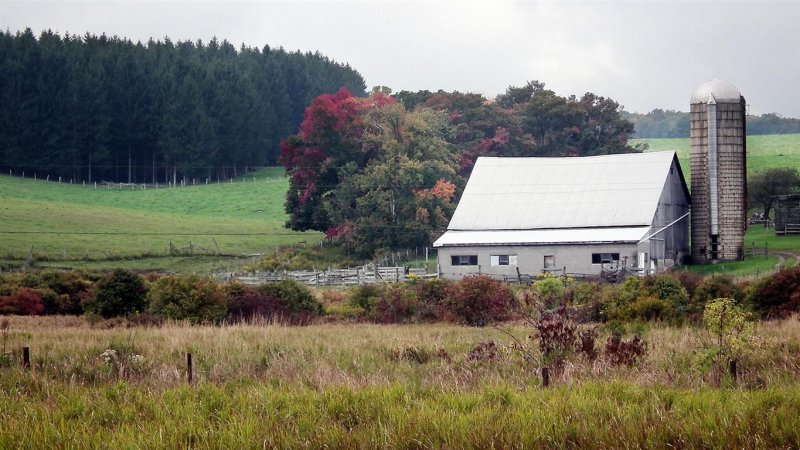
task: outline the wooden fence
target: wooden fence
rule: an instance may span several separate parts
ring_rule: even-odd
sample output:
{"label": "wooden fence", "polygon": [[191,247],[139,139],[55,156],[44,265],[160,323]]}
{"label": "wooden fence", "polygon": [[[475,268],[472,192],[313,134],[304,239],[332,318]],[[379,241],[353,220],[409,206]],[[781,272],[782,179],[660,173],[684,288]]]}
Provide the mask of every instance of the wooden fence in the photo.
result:
{"label": "wooden fence", "polygon": [[405,282],[415,278],[437,278],[437,274],[428,274],[424,268],[417,269],[398,266],[378,266],[371,264],[354,268],[338,269],[330,269],[319,271],[289,271],[257,272],[246,274],[229,274],[225,277],[229,280],[237,280],[245,284],[254,285],[285,280],[293,280],[309,286],[350,286],[377,283],[396,283]]}

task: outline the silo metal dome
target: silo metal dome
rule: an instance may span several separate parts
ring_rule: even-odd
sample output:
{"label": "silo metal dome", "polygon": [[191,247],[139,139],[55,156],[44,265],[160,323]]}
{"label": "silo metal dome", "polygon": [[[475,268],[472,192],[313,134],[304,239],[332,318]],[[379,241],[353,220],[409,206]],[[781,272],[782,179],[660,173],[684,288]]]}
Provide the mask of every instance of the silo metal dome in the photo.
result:
{"label": "silo metal dome", "polygon": [[739,102],[741,98],[741,93],[733,84],[725,80],[713,79],[702,84],[695,90],[691,97],[690,104],[708,103],[713,99],[715,103]]}

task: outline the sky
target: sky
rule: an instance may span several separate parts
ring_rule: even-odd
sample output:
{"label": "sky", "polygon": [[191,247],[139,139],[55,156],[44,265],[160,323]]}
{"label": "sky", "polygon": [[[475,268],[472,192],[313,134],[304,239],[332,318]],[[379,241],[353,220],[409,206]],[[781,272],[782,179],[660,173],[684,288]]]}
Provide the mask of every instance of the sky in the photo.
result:
{"label": "sky", "polygon": [[363,76],[368,87],[384,84],[394,91],[426,89],[480,93],[492,98],[510,86],[520,86],[531,80],[540,80],[561,96],[590,92],[614,99],[630,112],[647,112],[655,108],[687,111],[693,90],[708,79],[719,78],[732,82],[747,99],[751,114],[778,113],[786,117],[800,117],[800,0],[771,1],[581,0],[542,1],[478,0],[263,0],[259,1],[31,0],[0,0],[0,28],[13,32],[30,27],[36,34],[46,29],[69,34],[102,33],[136,40],[161,39],[207,41],[213,37],[239,45],[281,47],[289,50],[318,51],[339,62],[348,63]]}

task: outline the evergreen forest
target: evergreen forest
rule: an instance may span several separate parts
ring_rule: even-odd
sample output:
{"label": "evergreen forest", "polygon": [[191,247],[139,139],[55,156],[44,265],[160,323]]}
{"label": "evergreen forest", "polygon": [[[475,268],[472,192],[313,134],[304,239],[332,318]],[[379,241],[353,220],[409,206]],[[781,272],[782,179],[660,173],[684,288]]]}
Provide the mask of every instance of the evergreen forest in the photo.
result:
{"label": "evergreen forest", "polygon": [[359,96],[366,95],[362,76],[348,65],[338,63],[318,53],[289,52],[281,48],[236,47],[224,40],[172,42],[168,38],[135,43],[123,38],[88,34],[81,36],[46,31],[37,36],[29,28],[23,32],[0,32],[0,169],[13,175],[63,177],[65,181],[83,182],[106,181],[136,183],[226,179],[254,167],[277,164],[280,140],[297,130],[306,108],[316,96],[345,88]]}

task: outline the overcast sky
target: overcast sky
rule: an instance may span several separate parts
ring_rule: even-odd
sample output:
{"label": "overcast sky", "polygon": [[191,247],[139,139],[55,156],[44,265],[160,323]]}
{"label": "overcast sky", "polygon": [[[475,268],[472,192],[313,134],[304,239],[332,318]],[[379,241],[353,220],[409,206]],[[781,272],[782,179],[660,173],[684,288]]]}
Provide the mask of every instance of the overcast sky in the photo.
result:
{"label": "overcast sky", "polygon": [[692,90],[711,78],[727,79],[737,86],[749,102],[751,114],[773,112],[800,118],[800,1],[601,1],[593,0],[553,1],[346,0],[178,1],[109,0],[66,1],[0,0],[0,27],[13,32],[28,27],[37,33],[48,28],[65,34],[104,33],[146,42],[149,37],[208,41],[212,36],[240,45],[319,51],[338,61],[348,63],[363,75],[368,87],[385,84],[395,91],[423,89],[474,92],[493,97],[510,85],[521,85],[530,80],[540,80],[561,95],[593,93],[613,98],[629,111],[646,112],[654,108],[687,110]]}

